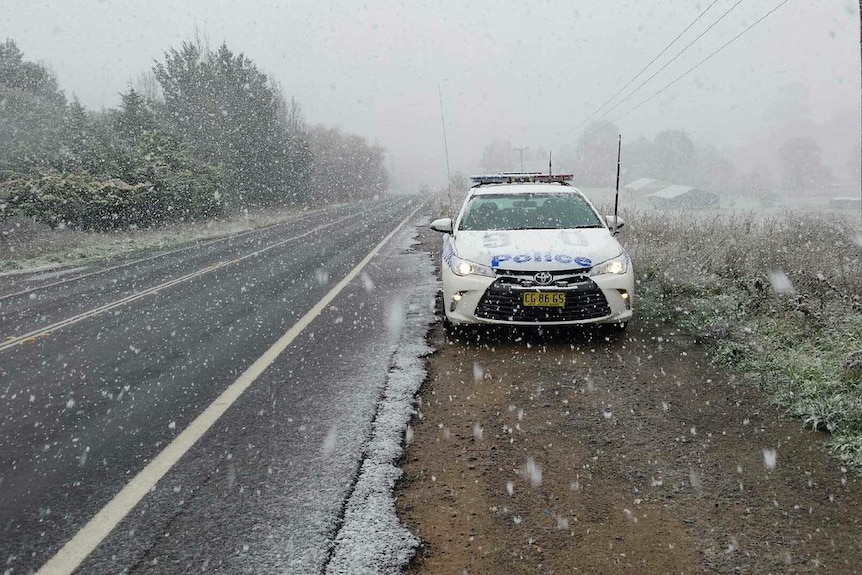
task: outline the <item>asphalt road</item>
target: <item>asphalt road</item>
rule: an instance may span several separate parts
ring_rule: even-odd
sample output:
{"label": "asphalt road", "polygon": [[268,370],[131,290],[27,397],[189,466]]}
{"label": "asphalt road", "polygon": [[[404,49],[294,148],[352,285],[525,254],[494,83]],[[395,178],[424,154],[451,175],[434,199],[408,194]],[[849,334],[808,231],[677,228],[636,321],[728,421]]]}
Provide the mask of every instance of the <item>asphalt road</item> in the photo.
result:
{"label": "asphalt road", "polygon": [[[121,262],[64,276],[0,280],[0,558],[10,574],[37,571],[167,445],[321,299],[418,206],[418,199],[397,199],[312,212],[268,229],[133,262]],[[78,573],[154,572],[315,573],[325,566],[344,503],[354,481],[400,329],[405,304],[422,271],[402,246],[411,230],[408,223],[317,316],[83,562]]]}

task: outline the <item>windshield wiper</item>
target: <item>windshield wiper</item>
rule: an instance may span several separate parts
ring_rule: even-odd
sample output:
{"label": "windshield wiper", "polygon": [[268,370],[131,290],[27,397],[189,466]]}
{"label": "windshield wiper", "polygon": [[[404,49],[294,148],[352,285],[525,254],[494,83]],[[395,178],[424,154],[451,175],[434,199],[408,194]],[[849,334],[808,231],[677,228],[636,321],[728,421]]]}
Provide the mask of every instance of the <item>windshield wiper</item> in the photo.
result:
{"label": "windshield wiper", "polygon": [[587,224],[589,225],[570,226],[566,227],[550,226],[524,226],[516,227],[502,228],[498,231],[512,231],[535,230],[559,230],[574,229],[597,228],[602,228],[602,224]]}

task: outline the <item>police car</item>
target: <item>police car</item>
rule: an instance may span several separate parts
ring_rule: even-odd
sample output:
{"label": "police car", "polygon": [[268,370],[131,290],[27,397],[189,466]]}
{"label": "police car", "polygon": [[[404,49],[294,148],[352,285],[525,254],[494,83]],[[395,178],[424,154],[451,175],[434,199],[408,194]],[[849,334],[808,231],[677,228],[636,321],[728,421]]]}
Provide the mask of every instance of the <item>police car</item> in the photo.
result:
{"label": "police car", "polygon": [[445,234],[442,255],[442,284],[446,320],[453,324],[557,325],[597,323],[614,323],[624,327],[633,314],[634,274],[629,256],[616,239],[615,232],[624,225],[623,219],[610,216],[601,217],[590,201],[578,190],[570,185],[572,174],[553,175],[532,173],[476,176],[457,217],[437,219],[430,224],[432,229]]}

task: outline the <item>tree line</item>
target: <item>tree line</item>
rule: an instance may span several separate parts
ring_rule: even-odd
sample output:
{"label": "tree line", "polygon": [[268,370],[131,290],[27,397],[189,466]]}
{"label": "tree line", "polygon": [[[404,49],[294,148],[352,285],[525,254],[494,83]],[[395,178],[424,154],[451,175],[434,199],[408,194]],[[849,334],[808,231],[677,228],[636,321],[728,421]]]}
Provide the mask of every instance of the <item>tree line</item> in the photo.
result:
{"label": "tree line", "polygon": [[388,183],[384,150],[361,137],[327,127],[306,125],[297,102],[286,97],[281,87],[243,54],[235,54],[224,44],[214,50],[198,41],[186,42],[178,49],[170,49],[145,77],[150,80],[143,90],[127,87],[117,108],[98,111],[87,110],[74,96],[69,102],[51,71],[44,64],[28,61],[12,39],[0,44],[0,220],[22,215],[56,227],[102,230],[152,226],[174,221],[194,221],[254,207],[297,206],[327,202],[347,202],[369,198],[386,190]]}
{"label": "tree line", "polygon": [[[631,181],[638,178],[651,178],[677,184],[690,185],[722,193],[734,190],[761,195],[773,194],[776,190],[808,191],[820,188],[834,179],[823,161],[823,150],[812,137],[788,137],[775,152],[777,175],[764,165],[745,173],[739,173],[728,155],[713,144],[696,142],[684,130],[663,130],[651,140],[644,137],[622,143],[623,180]],[[577,185],[593,187],[610,187],[615,184],[619,129],[612,122],[600,121],[587,125],[574,146],[564,146],[552,159],[556,172],[573,172]],[[516,149],[508,141],[495,141],[485,147],[479,166],[486,172],[519,171],[522,158],[527,170],[547,170],[549,154],[545,149]]]}

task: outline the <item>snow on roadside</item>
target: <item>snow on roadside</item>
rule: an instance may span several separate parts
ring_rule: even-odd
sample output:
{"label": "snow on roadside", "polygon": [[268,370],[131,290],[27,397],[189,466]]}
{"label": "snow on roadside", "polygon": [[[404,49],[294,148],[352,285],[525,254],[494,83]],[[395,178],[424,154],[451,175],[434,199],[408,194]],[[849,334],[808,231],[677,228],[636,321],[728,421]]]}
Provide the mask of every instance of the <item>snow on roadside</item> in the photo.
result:
{"label": "snow on roadside", "polygon": [[235,236],[271,226],[298,216],[319,211],[315,209],[301,211],[295,210],[275,210],[267,212],[237,214],[225,220],[211,220],[195,223],[177,223],[162,227],[109,232],[58,230],[45,231],[27,241],[27,248],[5,249],[0,261],[0,277],[50,271],[83,264],[90,264],[155,250],[165,250],[211,240]]}
{"label": "snow on roadside", "polygon": [[427,279],[419,284],[410,297],[399,343],[393,357],[384,395],[381,401],[356,485],[346,504],[343,523],[334,541],[334,551],[325,573],[333,575],[350,574],[388,574],[401,573],[414,554],[419,542],[397,519],[392,489],[402,472],[395,464],[403,453],[402,439],[412,414],[414,398],[426,375],[424,357],[433,350],[426,344],[426,335],[434,318],[434,300],[438,287],[431,264],[426,258],[417,258],[425,268],[421,275]]}

